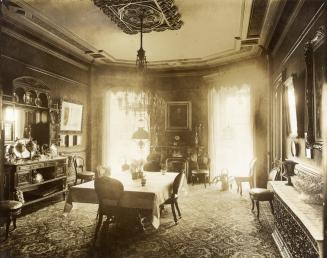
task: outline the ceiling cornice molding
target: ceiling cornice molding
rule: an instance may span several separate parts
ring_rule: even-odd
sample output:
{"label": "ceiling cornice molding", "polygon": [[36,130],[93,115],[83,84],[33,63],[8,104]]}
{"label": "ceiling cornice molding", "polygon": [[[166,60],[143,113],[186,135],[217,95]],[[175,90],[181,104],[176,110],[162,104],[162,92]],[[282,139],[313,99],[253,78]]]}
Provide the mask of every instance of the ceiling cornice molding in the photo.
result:
{"label": "ceiling cornice molding", "polygon": [[[209,67],[207,66],[201,66],[194,68],[173,70],[171,69],[162,69],[154,70],[148,69],[147,73],[149,77],[163,78],[172,77],[181,77],[198,76],[202,77],[205,76],[209,76],[216,73],[223,68],[236,63],[247,62],[250,60],[253,60],[259,57],[261,49],[257,47],[257,52],[252,53],[254,54],[246,57],[240,57],[234,60],[230,60],[227,62],[217,65]],[[134,67],[129,67],[126,72],[126,67],[122,66],[123,67],[111,66],[113,67],[106,66],[102,66],[97,68],[98,74],[104,74],[108,73],[112,74],[117,77],[120,72],[122,74],[119,76],[126,77],[125,73],[132,74],[131,76],[135,76],[133,74],[137,74]]]}
{"label": "ceiling cornice molding", "polygon": [[57,25],[28,4],[21,0],[11,0],[19,7],[9,7],[9,12],[4,8],[4,15],[8,18],[14,20],[16,26],[19,25],[25,30],[30,33],[35,34],[40,34],[52,44],[58,45],[69,51],[77,57],[90,63],[94,63],[94,61],[98,61],[99,56],[115,62],[116,59],[104,51],[98,50],[71,32],[62,27]]}
{"label": "ceiling cornice molding", "polygon": [[[191,60],[176,60],[180,65],[173,67],[168,63],[172,61],[165,63],[158,62],[155,64],[152,63],[148,65],[148,72],[172,72],[185,71],[192,70],[192,72],[198,72],[202,70],[205,70],[214,68],[231,63],[232,63],[259,56],[262,50],[257,46],[252,46],[248,50],[236,52],[231,52],[228,54],[220,56],[220,58],[213,58],[212,60],[200,59],[195,60],[197,61]],[[109,68],[111,67],[135,69],[135,62],[126,62],[124,63],[112,63],[111,65],[107,64],[106,66]]]}
{"label": "ceiling cornice molding", "polygon": [[272,54],[274,57],[278,51],[290,29],[295,20],[303,5],[306,0],[298,0],[297,5],[294,11],[291,15],[286,25],[273,50],[272,49]]}
{"label": "ceiling cornice molding", "polygon": [[85,65],[84,65],[69,58],[57,52],[52,50],[49,48],[18,33],[13,30],[10,29],[5,27],[2,27],[2,32],[7,35],[27,44],[33,47],[51,55],[55,57],[73,65],[85,71],[89,71],[89,66]]}
{"label": "ceiling cornice molding", "polygon": [[267,49],[273,34],[275,30],[287,0],[269,0],[270,3],[269,3],[264,22],[261,33],[261,36],[259,40],[259,45],[263,46],[266,50]]}
{"label": "ceiling cornice molding", "polygon": [[2,58],[6,58],[8,60],[18,63],[22,65],[28,69],[54,78],[70,83],[70,84],[82,87],[87,87],[88,85],[84,83],[77,81],[56,73],[51,72],[35,66],[29,64],[17,59],[6,55],[2,55]]}
{"label": "ceiling cornice molding", "polygon": [[304,29],[301,34],[294,43],[282,61],[282,66],[284,66],[287,61],[288,61],[290,57],[301,43],[302,42],[313,27],[318,19],[324,14],[326,6],[326,5],[325,1],[321,6]]}

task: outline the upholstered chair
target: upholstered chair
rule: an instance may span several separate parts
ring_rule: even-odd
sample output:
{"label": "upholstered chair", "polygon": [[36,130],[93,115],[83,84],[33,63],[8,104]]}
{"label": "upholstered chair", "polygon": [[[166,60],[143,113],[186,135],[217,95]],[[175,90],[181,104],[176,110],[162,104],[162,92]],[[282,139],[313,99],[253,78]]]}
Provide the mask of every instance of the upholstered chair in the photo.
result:
{"label": "upholstered chair", "polygon": [[[270,190],[265,188],[259,188],[253,187],[253,185],[250,186],[252,186],[250,190],[249,193],[252,204],[252,209],[251,207],[252,212],[254,210],[254,206],[256,206],[257,210],[257,217],[259,218],[260,211],[260,207],[259,206],[260,202],[267,201],[271,204],[270,205],[272,213],[274,213],[273,201],[274,195],[273,191]],[[277,168],[274,168],[269,174],[268,180],[272,181],[276,180],[277,176],[279,172]],[[255,174],[251,175],[254,176],[254,175]]]}
{"label": "upholstered chair", "polygon": [[108,224],[116,222],[120,214],[120,207],[119,205],[120,199],[124,191],[124,188],[122,183],[116,179],[105,176],[96,178],[94,183],[95,189],[98,199],[99,204],[98,213],[99,218],[96,227],[94,242],[96,242],[97,236],[100,229],[102,225],[103,216],[106,216],[107,222]]}

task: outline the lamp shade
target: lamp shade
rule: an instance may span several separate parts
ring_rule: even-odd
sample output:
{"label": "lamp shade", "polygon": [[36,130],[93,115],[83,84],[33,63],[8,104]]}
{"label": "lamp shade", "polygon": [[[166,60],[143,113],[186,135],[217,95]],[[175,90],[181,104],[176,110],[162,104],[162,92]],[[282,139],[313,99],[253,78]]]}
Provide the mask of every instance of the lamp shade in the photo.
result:
{"label": "lamp shade", "polygon": [[143,127],[139,127],[138,130],[133,133],[132,138],[133,139],[138,140],[142,140],[149,139],[149,134],[146,130],[145,131]]}

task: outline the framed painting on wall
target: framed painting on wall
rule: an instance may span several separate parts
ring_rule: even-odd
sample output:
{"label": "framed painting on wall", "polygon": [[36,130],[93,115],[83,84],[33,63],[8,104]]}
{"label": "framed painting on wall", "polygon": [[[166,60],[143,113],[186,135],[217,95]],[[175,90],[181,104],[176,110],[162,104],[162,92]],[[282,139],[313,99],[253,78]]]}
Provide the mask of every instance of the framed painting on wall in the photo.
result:
{"label": "framed painting on wall", "polygon": [[174,131],[187,130],[191,130],[192,128],[192,106],[190,101],[172,101],[166,103],[165,122],[165,127],[166,131]]}
{"label": "framed painting on wall", "polygon": [[60,130],[63,132],[81,132],[82,130],[82,125],[83,109],[83,105],[69,102],[65,101],[62,101],[61,106],[61,117]]}

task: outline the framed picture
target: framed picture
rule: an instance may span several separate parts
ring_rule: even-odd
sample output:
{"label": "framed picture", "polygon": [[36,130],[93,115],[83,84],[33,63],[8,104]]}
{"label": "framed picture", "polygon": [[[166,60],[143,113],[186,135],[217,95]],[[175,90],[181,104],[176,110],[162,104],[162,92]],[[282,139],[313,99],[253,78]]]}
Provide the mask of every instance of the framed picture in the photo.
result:
{"label": "framed picture", "polygon": [[174,101],[170,102],[166,102],[165,122],[165,127],[166,131],[173,131],[188,130],[192,130],[192,109],[191,102],[189,101]]}
{"label": "framed picture", "polygon": [[83,109],[83,105],[69,102],[65,101],[62,101],[61,106],[61,117],[60,130],[63,132],[81,132],[82,130],[82,125]]}

